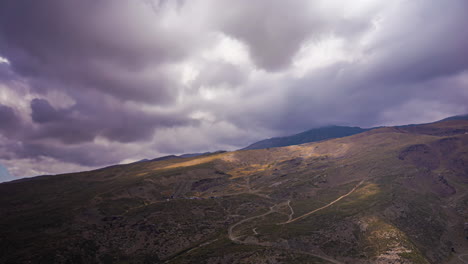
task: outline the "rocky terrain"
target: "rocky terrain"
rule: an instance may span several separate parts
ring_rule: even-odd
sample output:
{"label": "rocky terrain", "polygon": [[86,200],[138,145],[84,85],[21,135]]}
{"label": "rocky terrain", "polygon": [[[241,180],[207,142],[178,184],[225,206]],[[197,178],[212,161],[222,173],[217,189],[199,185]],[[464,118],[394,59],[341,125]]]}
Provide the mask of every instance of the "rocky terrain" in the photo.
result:
{"label": "rocky terrain", "polygon": [[93,171],[51,176],[44,176],[0,184],[0,263],[435,263],[468,263],[468,120],[449,120],[425,125],[380,128],[347,137],[300,145],[274,148],[217,153],[185,158],[150,161],[114,166]]}

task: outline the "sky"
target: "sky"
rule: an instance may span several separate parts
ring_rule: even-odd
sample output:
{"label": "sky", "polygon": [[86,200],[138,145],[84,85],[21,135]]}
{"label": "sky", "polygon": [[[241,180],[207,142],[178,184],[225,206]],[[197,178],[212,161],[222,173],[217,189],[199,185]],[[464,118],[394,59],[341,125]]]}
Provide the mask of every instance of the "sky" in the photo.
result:
{"label": "sky", "polygon": [[0,166],[0,182],[10,181],[15,179],[17,179],[10,175],[10,174],[6,168],[1,165]]}
{"label": "sky", "polygon": [[249,0],[139,0],[131,1],[95,0],[66,1],[58,0],[1,0],[0,5],[0,162],[15,178],[78,171],[172,154],[238,149],[261,139],[291,134],[326,125],[352,125],[364,127],[430,122],[449,116],[468,113],[468,0],[391,0],[317,0],[313,1]]}

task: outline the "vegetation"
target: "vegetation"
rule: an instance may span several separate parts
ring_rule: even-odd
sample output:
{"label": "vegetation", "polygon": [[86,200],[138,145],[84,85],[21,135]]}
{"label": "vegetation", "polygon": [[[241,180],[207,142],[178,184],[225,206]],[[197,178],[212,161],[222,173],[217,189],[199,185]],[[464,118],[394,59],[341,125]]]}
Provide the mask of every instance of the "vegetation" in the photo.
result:
{"label": "vegetation", "polygon": [[348,137],[290,147],[220,153],[195,157],[150,161],[109,167],[93,171],[53,176],[45,176],[0,184],[0,263],[321,263],[384,263],[394,261],[401,263],[446,263],[457,254],[468,251],[465,226],[468,216],[468,171],[464,164],[468,164],[468,121],[453,120],[428,125],[378,129]]}

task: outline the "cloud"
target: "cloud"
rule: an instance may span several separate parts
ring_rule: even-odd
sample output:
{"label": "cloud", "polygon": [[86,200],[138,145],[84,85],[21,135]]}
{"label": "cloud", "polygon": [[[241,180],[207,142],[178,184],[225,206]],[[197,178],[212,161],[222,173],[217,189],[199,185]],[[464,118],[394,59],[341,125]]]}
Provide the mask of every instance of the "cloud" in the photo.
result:
{"label": "cloud", "polygon": [[109,97],[109,102],[105,102],[105,98],[96,98],[83,101],[80,97],[74,106],[59,111],[53,108],[47,100],[43,99],[34,99],[31,101],[32,117],[33,121],[40,124],[37,130],[30,135],[36,139],[51,138],[60,140],[64,143],[79,143],[93,140],[100,136],[112,141],[127,142],[148,140],[152,137],[154,129],[158,127],[168,127],[184,125],[195,122],[189,118],[181,116],[158,113],[149,114],[137,109],[124,105],[120,105]]}
{"label": "cloud", "polygon": [[4,105],[0,104],[0,130],[3,134],[8,135],[14,134],[16,130],[21,127],[21,122],[19,118],[15,112],[11,107]]}
{"label": "cloud", "polygon": [[[132,3],[118,3],[114,1],[91,1],[87,0],[74,3],[66,3],[56,0],[48,0],[40,2],[32,1],[19,2],[11,1],[3,1],[0,7],[0,29],[3,39],[0,47],[16,72],[33,80],[45,82],[52,81],[59,82],[59,89],[95,89],[125,100],[141,100],[164,104],[174,100],[174,90],[178,87],[170,72],[164,69],[164,64],[180,60],[196,46],[195,40],[177,24],[167,24],[165,20],[170,20],[171,13],[164,6],[157,10],[142,2]],[[187,45],[182,43],[192,43]]]}
{"label": "cloud", "polygon": [[57,110],[53,108],[47,100],[35,98],[31,102],[32,115],[32,119],[34,122],[41,123],[46,123],[60,120],[61,119],[61,115]]}
{"label": "cloud", "polygon": [[465,0],[431,1],[396,1],[358,0],[345,3],[339,0],[248,1],[206,0],[180,1],[131,1],[119,2],[110,0],[66,2],[58,0],[30,1],[5,0],[0,3],[0,161],[16,177],[94,168],[119,162],[179,153],[239,148],[259,139],[299,132],[314,127],[332,124],[369,126],[433,121],[441,117],[468,112],[468,48],[467,18],[464,13],[468,6]]}

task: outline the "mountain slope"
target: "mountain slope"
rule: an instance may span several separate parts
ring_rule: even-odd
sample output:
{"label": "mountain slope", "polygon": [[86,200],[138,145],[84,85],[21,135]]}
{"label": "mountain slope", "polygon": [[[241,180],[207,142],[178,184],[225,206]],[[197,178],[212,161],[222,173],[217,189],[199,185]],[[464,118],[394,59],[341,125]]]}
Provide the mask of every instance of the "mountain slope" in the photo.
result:
{"label": "mountain slope", "polygon": [[364,132],[370,129],[363,129],[359,127],[335,126],[329,126],[325,127],[313,129],[297,134],[290,136],[272,138],[259,141],[248,146],[242,150],[259,149],[287,146],[319,141],[328,139],[337,138],[348,136]]}
{"label": "mountain slope", "polygon": [[120,165],[94,171],[62,175],[38,177],[0,185],[0,263],[455,263],[468,249],[468,185],[468,121],[458,120],[409,127],[381,128],[348,137],[288,147],[219,153],[204,156]]}
{"label": "mountain slope", "polygon": [[459,115],[446,118],[441,120],[442,121],[458,120],[468,120],[468,114],[464,114],[466,115]]}
{"label": "mountain slope", "polygon": [[[262,140],[254,143],[242,149],[243,150],[256,149],[260,149],[296,145],[324,140],[349,136],[367,131],[378,128],[378,127],[371,128],[365,129],[359,127],[337,126],[327,126],[329,127],[324,127],[313,129],[290,136],[278,137]],[[453,116],[431,123],[454,120],[468,120],[468,114],[462,115]],[[397,126],[399,127],[406,127],[410,126],[425,125],[423,124],[413,124],[409,125]]]}

